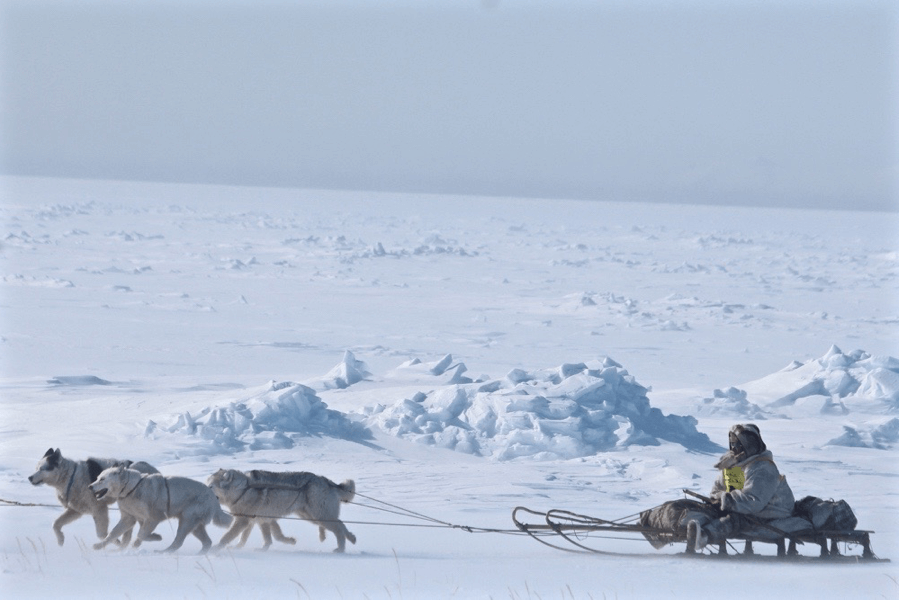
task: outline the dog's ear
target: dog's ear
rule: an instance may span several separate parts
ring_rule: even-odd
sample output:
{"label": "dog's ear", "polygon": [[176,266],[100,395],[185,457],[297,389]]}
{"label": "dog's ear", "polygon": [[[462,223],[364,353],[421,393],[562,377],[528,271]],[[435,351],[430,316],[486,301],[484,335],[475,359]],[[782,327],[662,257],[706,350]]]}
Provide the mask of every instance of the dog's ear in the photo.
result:
{"label": "dog's ear", "polygon": [[60,460],[62,456],[58,448],[55,451],[51,452],[45,456],[47,460],[48,465],[52,470],[58,465]]}
{"label": "dog's ear", "polygon": [[43,456],[43,458],[49,457],[50,456],[54,454],[54,450],[51,446],[51,448],[49,448]]}
{"label": "dog's ear", "polygon": [[91,482],[95,481],[100,474],[103,470],[102,466],[94,459],[86,459],[86,465],[88,469],[88,478]]}

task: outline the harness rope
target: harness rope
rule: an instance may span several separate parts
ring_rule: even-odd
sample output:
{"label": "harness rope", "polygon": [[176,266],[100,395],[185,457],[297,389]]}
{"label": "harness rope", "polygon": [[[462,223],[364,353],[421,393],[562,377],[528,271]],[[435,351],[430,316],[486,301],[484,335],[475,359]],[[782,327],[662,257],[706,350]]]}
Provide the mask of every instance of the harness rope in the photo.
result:
{"label": "harness rope", "polygon": [[[352,501],[348,503],[362,507],[391,514],[425,521],[425,523],[407,523],[341,520],[344,524],[384,526],[457,529],[471,533],[493,533],[519,535],[525,535],[522,531],[510,529],[490,528],[456,524],[445,521],[357,492],[355,495],[384,506],[378,506]],[[264,515],[247,514],[238,512],[223,511],[235,517],[280,519],[312,522],[312,520],[300,517],[288,516],[275,517]],[[54,504],[26,503],[0,498],[0,506],[19,507],[36,507],[59,508]],[[267,488],[303,492],[295,487],[258,485],[254,488]],[[318,520],[314,522],[335,522],[330,520]],[[110,506],[111,510],[119,510],[117,506]],[[171,512],[169,504],[167,513]]]}
{"label": "harness rope", "polygon": [[16,501],[8,500],[0,498],[0,505],[12,506],[19,507],[37,507],[58,508],[60,505],[53,504],[31,503],[25,503]]}

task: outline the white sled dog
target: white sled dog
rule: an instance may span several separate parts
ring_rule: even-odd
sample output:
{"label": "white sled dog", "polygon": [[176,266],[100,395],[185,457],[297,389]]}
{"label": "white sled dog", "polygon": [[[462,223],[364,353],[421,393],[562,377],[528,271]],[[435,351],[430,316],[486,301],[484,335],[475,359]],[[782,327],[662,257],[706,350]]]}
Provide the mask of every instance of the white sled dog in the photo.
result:
{"label": "white sled dog", "polygon": [[246,528],[252,525],[254,519],[274,519],[294,514],[319,525],[319,539],[324,542],[326,530],[331,531],[338,540],[335,552],[344,552],[346,540],[356,544],[356,538],[339,519],[341,502],[349,502],[355,497],[355,483],[350,479],[338,485],[325,477],[306,472],[275,472],[255,470],[246,473],[236,470],[220,470],[208,478],[207,483],[219,499],[235,517],[234,523],[216,546],[217,550],[223,548]]}
{"label": "white sled dog", "polygon": [[[27,478],[34,485],[46,484],[56,489],[58,500],[66,511],[53,523],[53,529],[60,547],[64,544],[65,537],[62,531],[62,527],[86,514],[93,516],[97,536],[101,539],[106,539],[109,525],[108,506],[116,501],[112,499],[98,500],[90,490],[89,485],[107,468],[119,465],[127,466],[144,473],[159,473],[156,469],[145,462],[134,462],[127,460],[89,458],[85,460],[77,461],[63,457],[59,449],[50,448],[39,461],[36,472]],[[124,535],[121,544],[126,547],[131,538],[131,529],[120,532]]]}
{"label": "white sled dog", "polygon": [[122,532],[134,526],[135,522],[141,525],[133,546],[138,547],[142,542],[153,539],[151,535],[158,524],[169,518],[177,518],[179,522],[174,540],[164,552],[171,552],[180,548],[188,534],[193,534],[202,544],[201,554],[207,552],[212,543],[204,527],[211,522],[226,528],[231,522],[231,516],[224,512],[212,491],[201,483],[189,478],[156,474],[145,475],[135,470],[119,466],[104,470],[89,487],[98,499],[111,498],[118,501],[122,518],[105,539],[94,545],[94,549],[101,549],[111,542]]}

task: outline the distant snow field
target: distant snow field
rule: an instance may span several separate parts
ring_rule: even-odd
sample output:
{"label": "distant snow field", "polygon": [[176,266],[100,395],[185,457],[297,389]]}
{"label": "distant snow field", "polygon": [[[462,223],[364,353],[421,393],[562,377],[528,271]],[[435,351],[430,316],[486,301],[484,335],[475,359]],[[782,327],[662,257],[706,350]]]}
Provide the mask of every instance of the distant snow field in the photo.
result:
{"label": "distant snow field", "polygon": [[[509,514],[515,506],[564,509],[614,520],[681,496],[684,488],[707,493],[732,423],[755,422],[796,494],[846,499],[872,535],[876,554],[899,561],[899,468],[894,460],[899,436],[899,214],[728,208],[4,178],[0,274],[2,375],[0,588],[6,597],[241,598],[696,598],[724,592],[731,598],[780,597],[786,588],[797,598],[896,597],[899,573],[892,562],[841,566],[746,563],[738,573],[753,585],[730,587],[736,563],[685,560],[641,541],[609,540],[609,549],[653,556],[654,560],[563,553],[516,534]],[[62,511],[52,489],[26,481],[48,446],[76,459],[97,456],[146,460],[165,473],[204,480],[219,468],[313,471],[337,481],[353,478],[361,495],[341,513],[358,542],[334,556],[309,524],[283,519],[280,526],[298,542],[257,553],[262,538],[255,531],[246,547],[200,557],[193,537],[174,555],[158,555],[159,542],[124,551],[90,549],[97,536],[88,516],[66,526],[67,543],[59,548],[50,526]],[[175,530],[171,520],[158,528],[166,546]],[[472,534],[464,526],[498,531]],[[214,542],[225,531],[210,526]]]}

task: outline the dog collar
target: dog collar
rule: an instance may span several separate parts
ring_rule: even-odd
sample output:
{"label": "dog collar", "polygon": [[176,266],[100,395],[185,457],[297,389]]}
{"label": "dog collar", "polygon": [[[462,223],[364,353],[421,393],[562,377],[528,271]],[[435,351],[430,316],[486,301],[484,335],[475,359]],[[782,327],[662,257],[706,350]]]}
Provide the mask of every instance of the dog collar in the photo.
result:
{"label": "dog collar", "polygon": [[139,485],[143,480],[145,476],[140,476],[134,486],[129,489],[126,490],[122,497],[123,498],[124,498],[130,495]]}

